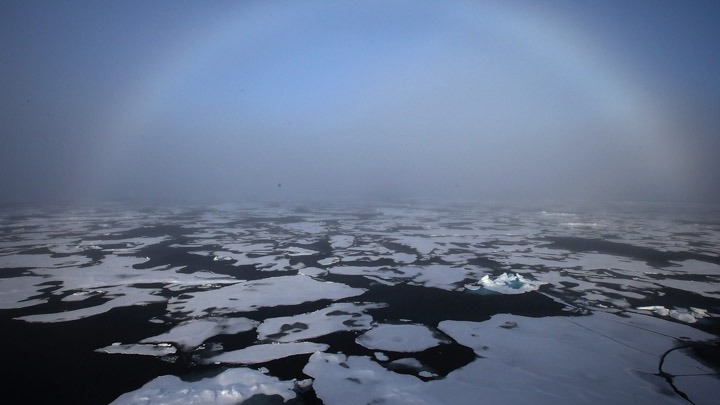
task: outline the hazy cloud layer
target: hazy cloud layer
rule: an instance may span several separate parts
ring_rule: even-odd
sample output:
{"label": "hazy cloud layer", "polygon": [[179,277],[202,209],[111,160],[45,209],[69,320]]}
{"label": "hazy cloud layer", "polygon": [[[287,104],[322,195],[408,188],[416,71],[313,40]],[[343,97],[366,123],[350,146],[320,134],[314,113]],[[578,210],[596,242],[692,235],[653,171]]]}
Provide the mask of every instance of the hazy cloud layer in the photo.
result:
{"label": "hazy cloud layer", "polygon": [[222,2],[211,4],[166,2],[72,3],[7,2],[0,5],[0,134],[0,200],[113,199],[208,201],[251,199],[441,198],[446,199],[642,199],[718,201],[720,177],[717,107],[720,103],[718,6],[713,3],[554,2],[547,4],[519,1],[476,4],[472,2]]}

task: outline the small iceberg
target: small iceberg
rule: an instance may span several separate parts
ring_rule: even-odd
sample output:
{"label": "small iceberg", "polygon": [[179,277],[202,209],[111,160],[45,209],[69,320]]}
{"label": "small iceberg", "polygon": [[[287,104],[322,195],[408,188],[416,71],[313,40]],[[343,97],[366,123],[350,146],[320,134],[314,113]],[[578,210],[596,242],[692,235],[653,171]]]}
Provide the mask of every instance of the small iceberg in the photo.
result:
{"label": "small iceberg", "polygon": [[520,294],[537,290],[543,283],[531,281],[518,274],[512,274],[504,273],[492,280],[489,275],[486,275],[478,282],[474,284],[469,284],[465,285],[465,288],[483,294],[487,293],[510,294]]}

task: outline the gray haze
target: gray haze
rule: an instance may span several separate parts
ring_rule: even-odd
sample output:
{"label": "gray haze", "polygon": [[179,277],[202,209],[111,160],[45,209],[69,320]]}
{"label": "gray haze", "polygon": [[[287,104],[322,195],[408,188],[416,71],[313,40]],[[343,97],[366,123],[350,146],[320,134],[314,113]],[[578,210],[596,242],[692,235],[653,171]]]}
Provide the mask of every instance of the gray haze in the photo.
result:
{"label": "gray haze", "polygon": [[115,200],[207,201],[349,199],[621,200],[720,201],[719,117],[720,97],[720,7],[717,2],[538,1],[456,2],[366,1],[353,2],[287,1],[198,2],[8,1],[0,4],[0,201]]}

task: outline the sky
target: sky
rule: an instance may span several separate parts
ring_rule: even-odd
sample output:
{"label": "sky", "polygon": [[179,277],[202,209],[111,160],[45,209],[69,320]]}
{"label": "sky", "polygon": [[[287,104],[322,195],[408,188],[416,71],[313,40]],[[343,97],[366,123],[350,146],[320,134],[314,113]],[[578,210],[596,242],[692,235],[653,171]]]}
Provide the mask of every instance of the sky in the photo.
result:
{"label": "sky", "polygon": [[560,200],[720,202],[720,23],[720,3],[713,1],[363,1],[0,1],[0,202],[131,200],[135,201],[214,202],[269,200]]}

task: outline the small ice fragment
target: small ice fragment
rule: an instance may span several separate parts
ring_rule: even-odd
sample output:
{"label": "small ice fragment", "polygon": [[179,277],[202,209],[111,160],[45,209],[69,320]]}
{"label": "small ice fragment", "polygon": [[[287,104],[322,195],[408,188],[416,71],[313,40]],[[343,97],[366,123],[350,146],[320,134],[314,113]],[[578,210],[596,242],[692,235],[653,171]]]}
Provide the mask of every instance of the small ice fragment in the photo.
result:
{"label": "small ice fragment", "polygon": [[518,324],[514,321],[507,321],[499,325],[499,327],[507,329],[510,329],[517,328]]}
{"label": "small ice fragment", "polygon": [[680,321],[688,323],[694,323],[696,322],[696,318],[692,315],[690,313],[678,311],[676,310],[670,310],[669,313],[670,317],[671,317]]}
{"label": "small ice fragment", "polygon": [[299,380],[295,381],[295,386],[301,389],[305,389],[310,387],[312,384],[313,380],[311,379],[306,379],[302,380]]}
{"label": "small ice fragment", "polygon": [[636,309],[642,310],[651,311],[661,316],[665,316],[669,315],[670,312],[671,311],[663,306],[642,306],[644,307],[639,307]]}
{"label": "small ice fragment", "polygon": [[378,361],[388,361],[389,359],[389,357],[383,353],[381,352],[376,352],[375,351],[374,356]]}
{"label": "small ice fragment", "polygon": [[707,310],[708,309],[703,309],[694,307],[690,307],[691,314],[696,318],[704,318],[709,316]]}

